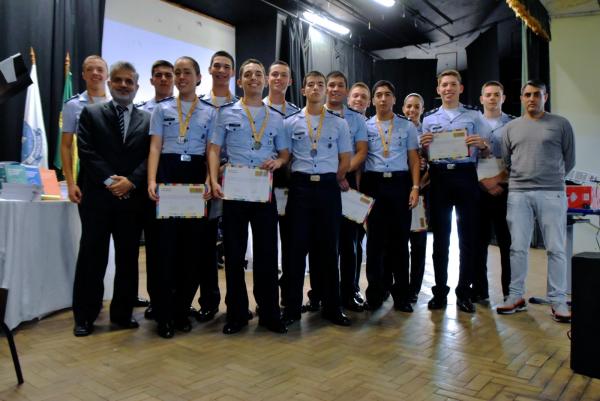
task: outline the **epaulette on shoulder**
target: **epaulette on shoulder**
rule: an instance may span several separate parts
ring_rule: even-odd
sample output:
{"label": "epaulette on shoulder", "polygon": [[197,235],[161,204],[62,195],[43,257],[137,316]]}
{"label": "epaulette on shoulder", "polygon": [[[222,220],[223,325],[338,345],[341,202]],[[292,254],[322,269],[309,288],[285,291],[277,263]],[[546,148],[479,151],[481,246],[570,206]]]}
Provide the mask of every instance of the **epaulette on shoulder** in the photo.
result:
{"label": "epaulette on shoulder", "polygon": [[408,118],[402,115],[395,113],[396,116],[401,119],[409,121],[408,120]]}
{"label": "epaulette on shoulder", "polygon": [[78,93],[74,95],[68,99],[63,102],[66,103],[70,101],[79,97],[81,95]]}
{"label": "epaulette on shoulder", "polygon": [[210,102],[203,100],[202,101],[204,102],[212,106],[212,107],[216,107],[216,108],[220,109],[233,106],[236,102],[237,101],[232,101],[224,104],[220,106],[215,106]]}
{"label": "epaulette on shoulder", "polygon": [[279,114],[283,117],[285,117],[285,114],[275,108],[271,106],[268,106],[269,109]]}
{"label": "epaulette on shoulder", "polygon": [[157,104],[160,103],[174,99],[174,96],[170,96],[165,98],[164,98],[160,100],[157,102],[156,102]]}
{"label": "epaulette on shoulder", "polygon": [[328,109],[327,108],[327,112],[330,114],[339,118],[343,118],[342,119],[344,118],[342,117],[333,111]]}
{"label": "epaulette on shoulder", "polygon": [[210,101],[204,100],[206,99],[199,98],[199,101],[206,105],[210,106],[211,107],[216,108],[216,106]]}
{"label": "epaulette on shoulder", "polygon": [[359,114],[361,114],[361,115],[363,114],[358,111],[348,106],[347,105],[347,109],[352,112]]}
{"label": "epaulette on shoulder", "polygon": [[298,110],[300,109],[297,105],[293,104],[295,103],[287,102],[288,106],[290,106],[294,109]]}
{"label": "epaulette on shoulder", "polygon": [[480,107],[475,105],[471,105],[463,104],[464,108],[468,110],[471,110],[479,112],[481,111],[481,109]]}
{"label": "epaulette on shoulder", "polygon": [[287,119],[300,113],[301,111],[300,109],[295,112],[285,117],[285,119]]}
{"label": "epaulette on shoulder", "polygon": [[439,110],[439,107],[435,108],[431,110],[424,113],[423,117],[425,117],[431,115],[435,113]]}

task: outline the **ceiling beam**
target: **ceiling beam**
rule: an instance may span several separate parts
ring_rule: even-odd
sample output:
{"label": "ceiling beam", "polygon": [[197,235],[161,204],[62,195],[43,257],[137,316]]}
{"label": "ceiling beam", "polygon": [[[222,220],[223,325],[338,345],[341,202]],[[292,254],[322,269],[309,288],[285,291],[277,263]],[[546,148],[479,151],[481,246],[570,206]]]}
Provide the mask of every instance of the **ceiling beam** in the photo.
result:
{"label": "ceiling beam", "polygon": [[426,5],[443,18],[449,23],[452,24],[453,22],[454,21],[450,18],[428,0],[422,0]]}

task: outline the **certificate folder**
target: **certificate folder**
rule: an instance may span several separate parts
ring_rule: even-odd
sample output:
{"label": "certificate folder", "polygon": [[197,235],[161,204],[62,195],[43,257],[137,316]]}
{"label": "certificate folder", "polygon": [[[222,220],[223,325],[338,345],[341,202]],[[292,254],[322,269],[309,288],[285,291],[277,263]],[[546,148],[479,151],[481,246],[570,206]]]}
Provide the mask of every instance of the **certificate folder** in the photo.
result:
{"label": "certificate folder", "polygon": [[204,196],[206,189],[205,185],[201,184],[158,184],[158,191],[159,199],[156,204],[156,215],[157,219],[179,218],[184,218],[188,219],[195,218],[202,218],[206,216],[206,203]]}

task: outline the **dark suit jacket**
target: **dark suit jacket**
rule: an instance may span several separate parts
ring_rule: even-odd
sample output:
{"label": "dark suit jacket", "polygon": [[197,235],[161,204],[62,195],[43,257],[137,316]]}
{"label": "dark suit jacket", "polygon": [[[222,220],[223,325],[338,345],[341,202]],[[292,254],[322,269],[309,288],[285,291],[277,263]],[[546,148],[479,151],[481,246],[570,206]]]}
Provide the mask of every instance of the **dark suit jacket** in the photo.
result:
{"label": "dark suit jacket", "polygon": [[[121,138],[118,117],[112,101],[88,106],[82,110],[79,120],[78,135],[78,146],[80,162],[80,171],[78,182],[83,194],[82,205],[104,206],[133,207],[140,202],[147,199],[147,162],[150,140],[149,134],[150,114],[146,112],[133,108],[124,144]],[[137,187],[130,193],[131,198],[127,200],[119,200],[107,190],[104,181],[113,174],[127,177]]]}

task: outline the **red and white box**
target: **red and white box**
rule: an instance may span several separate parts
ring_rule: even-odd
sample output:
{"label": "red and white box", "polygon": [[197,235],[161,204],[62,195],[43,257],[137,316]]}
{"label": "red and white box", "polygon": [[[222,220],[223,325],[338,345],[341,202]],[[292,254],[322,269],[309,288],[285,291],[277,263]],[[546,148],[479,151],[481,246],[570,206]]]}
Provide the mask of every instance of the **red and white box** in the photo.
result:
{"label": "red and white box", "polygon": [[574,209],[590,209],[592,206],[592,194],[593,190],[591,185],[567,185],[566,190],[568,202],[568,207]]}

